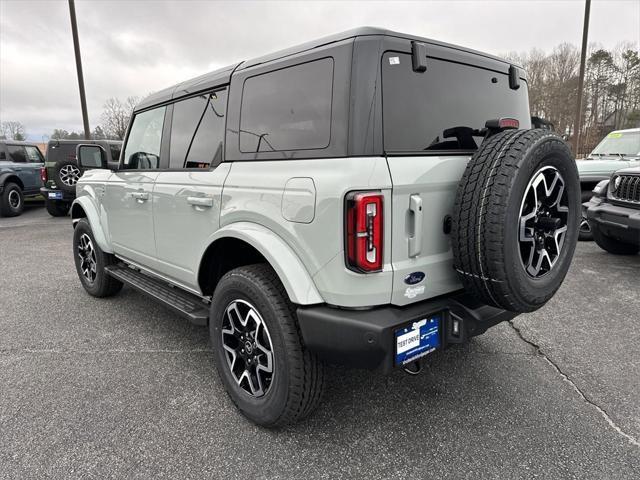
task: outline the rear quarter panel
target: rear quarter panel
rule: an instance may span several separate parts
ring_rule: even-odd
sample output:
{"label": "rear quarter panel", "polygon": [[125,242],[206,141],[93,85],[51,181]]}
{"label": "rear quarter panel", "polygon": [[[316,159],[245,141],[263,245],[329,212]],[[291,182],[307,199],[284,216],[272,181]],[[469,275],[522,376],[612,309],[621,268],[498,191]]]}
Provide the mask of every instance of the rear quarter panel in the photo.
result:
{"label": "rear quarter panel", "polygon": [[[325,302],[346,307],[359,307],[389,303],[390,299],[393,273],[390,265],[391,251],[391,183],[386,161],[383,157],[355,157],[347,158],[234,162],[223,189],[220,227],[239,222],[251,222],[264,226],[278,235],[298,256]],[[382,272],[366,275],[354,273],[346,268],[344,258],[344,196],[352,190],[380,190],[385,196],[385,229],[384,266]],[[311,183],[315,190],[314,215],[307,214],[303,209],[308,206],[308,187]],[[302,207],[296,210],[296,202]]]}

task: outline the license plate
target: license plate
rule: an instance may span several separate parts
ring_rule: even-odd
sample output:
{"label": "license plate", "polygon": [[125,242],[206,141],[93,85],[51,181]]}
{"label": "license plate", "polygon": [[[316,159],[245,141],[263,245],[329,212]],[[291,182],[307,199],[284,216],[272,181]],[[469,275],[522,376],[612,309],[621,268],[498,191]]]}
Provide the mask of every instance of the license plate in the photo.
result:
{"label": "license plate", "polygon": [[63,197],[63,193],[61,192],[48,192],[48,198],[51,199],[60,199],[60,201]]}
{"label": "license plate", "polygon": [[440,326],[443,318],[441,313],[417,320],[406,326],[395,331],[395,365],[403,365],[409,363],[434,351],[440,347]]}

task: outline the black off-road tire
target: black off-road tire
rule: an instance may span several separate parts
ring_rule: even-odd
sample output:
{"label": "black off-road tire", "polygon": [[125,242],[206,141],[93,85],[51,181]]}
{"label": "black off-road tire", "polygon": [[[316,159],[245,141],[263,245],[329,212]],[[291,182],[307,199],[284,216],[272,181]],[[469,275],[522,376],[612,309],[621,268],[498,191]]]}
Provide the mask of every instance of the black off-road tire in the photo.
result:
{"label": "black off-road tire", "polygon": [[[459,185],[455,201],[451,237],[455,268],[465,289],[486,304],[519,313],[533,311],[544,305],[555,293],[562,283],[570,265],[577,242],[581,194],[576,164],[566,143],[557,135],[546,130],[507,130],[485,140],[469,162]],[[530,182],[546,166],[554,168],[564,179],[567,196],[566,231],[564,241],[553,267],[542,276],[534,277],[527,273],[520,252],[519,234],[520,214]]]}
{"label": "black off-road tire", "polygon": [[640,253],[640,246],[622,242],[604,234],[596,226],[592,231],[595,242],[599,247],[608,252],[617,255],[634,255]]}
{"label": "black off-road tire", "polygon": [[45,206],[47,211],[51,216],[56,217],[63,217],[67,215],[70,208],[70,203],[66,202],[53,201],[45,198]]}
{"label": "black off-road tire", "polygon": [[4,185],[3,193],[0,196],[0,216],[7,217],[12,217],[21,215],[24,209],[24,198],[22,190],[19,185],[9,182]]}
{"label": "black off-road tire", "polygon": [[[210,332],[217,370],[229,396],[239,410],[254,423],[265,427],[276,428],[297,422],[312,413],[320,402],[324,385],[324,365],[308,350],[303,343],[297,320],[294,305],[289,301],[286,291],[272,268],[264,263],[235,268],[224,275],[217,286],[212,300],[210,318]],[[231,372],[223,346],[222,329],[224,315],[229,305],[238,300],[248,302],[258,311],[269,331],[273,350],[274,368],[270,386],[262,396],[253,396],[241,388]]]}
{"label": "black off-road tire", "polygon": [[[74,159],[65,159],[57,162],[53,169],[53,181],[59,189],[69,193],[75,193],[77,180],[81,175],[82,177],[83,170]],[[70,177],[69,174],[70,171],[77,172],[77,177],[74,182]]]}
{"label": "black off-road tire", "polygon": [[[73,238],[73,254],[77,272],[82,285],[89,294],[95,297],[106,297],[113,296],[123,288],[123,283],[106,274],[105,267],[117,262],[115,257],[102,251],[95,240],[90,225],[86,218],[82,218],[78,222],[75,227]],[[93,281],[89,281],[82,271],[79,247],[82,235],[86,235],[90,239],[95,256],[95,277]]]}
{"label": "black off-road tire", "polygon": [[[579,231],[579,241],[593,241],[593,235],[592,230],[586,218],[586,213],[582,207],[581,210],[581,221]],[[581,202],[584,203],[588,201],[592,198],[593,194],[590,190],[583,190],[581,196]],[[587,222],[586,224],[583,222]]]}

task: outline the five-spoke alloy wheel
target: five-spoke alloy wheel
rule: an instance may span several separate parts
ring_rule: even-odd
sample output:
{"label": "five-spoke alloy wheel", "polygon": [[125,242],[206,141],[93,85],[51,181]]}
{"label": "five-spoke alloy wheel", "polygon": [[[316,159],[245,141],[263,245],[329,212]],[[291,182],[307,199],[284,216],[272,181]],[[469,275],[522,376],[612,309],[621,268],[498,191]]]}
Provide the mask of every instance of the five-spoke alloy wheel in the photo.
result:
{"label": "five-spoke alloy wheel", "polygon": [[113,255],[103,252],[96,241],[87,218],[80,218],[75,225],[73,240],[73,251],[76,270],[82,284],[86,291],[93,296],[98,297],[107,297],[118,293],[124,284],[109,275],[105,269],[105,267],[118,261]]}
{"label": "five-spoke alloy wheel", "polygon": [[296,310],[274,270],[266,264],[255,264],[235,268],[224,274],[217,284],[212,298],[209,322],[210,333],[217,371],[230,398],[240,411],[253,422],[266,427],[278,427],[293,423],[309,415],[318,405],[322,393],[324,376],[322,363],[305,348],[297,322]]}
{"label": "five-spoke alloy wheel", "polygon": [[566,235],[569,210],[564,178],[554,166],[545,166],[536,172],[532,177],[525,191],[521,206],[518,238],[520,249],[521,260],[527,274],[534,278],[539,278],[551,271],[560,256]]}
{"label": "five-spoke alloy wheel", "polygon": [[225,310],[221,333],[223,347],[226,352],[228,366],[239,387],[252,396],[259,397],[267,393],[271,385],[274,372],[273,348],[269,331],[259,312],[248,302],[240,298],[231,302]]}
{"label": "five-spoke alloy wheel", "polygon": [[97,272],[97,267],[96,256],[93,244],[88,234],[84,233],[81,234],[77,248],[77,253],[80,259],[80,270],[86,281],[92,284],[95,280]]}

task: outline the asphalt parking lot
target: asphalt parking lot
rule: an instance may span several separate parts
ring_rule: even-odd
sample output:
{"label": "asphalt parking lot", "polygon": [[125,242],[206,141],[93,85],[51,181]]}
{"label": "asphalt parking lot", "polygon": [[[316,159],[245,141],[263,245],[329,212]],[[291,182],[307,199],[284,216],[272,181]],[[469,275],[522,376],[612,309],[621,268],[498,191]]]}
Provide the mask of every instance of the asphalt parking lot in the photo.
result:
{"label": "asphalt parking lot", "polygon": [[422,376],[412,377],[398,371],[388,376],[330,367],[325,399],[314,417],[287,430],[269,431],[249,424],[233,407],[216,375],[206,329],[192,326],[142,295],[126,288],[113,299],[95,299],[86,294],[77,279],[72,259],[70,219],[51,219],[43,208],[29,208],[22,217],[0,220],[0,478],[105,478],[109,477],[256,478],[638,478],[640,459],[640,257],[613,257],[590,243],[580,243],[569,277],[556,297],[540,311],[518,317],[512,324],[501,324],[467,345],[434,354]]}

